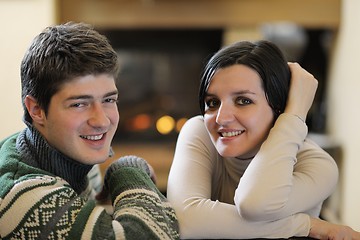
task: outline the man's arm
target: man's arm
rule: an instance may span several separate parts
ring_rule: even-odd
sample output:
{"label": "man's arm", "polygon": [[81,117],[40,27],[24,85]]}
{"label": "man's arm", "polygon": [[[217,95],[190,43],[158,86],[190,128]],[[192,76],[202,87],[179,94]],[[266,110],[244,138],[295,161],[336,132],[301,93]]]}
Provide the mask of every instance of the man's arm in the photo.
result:
{"label": "man's arm", "polygon": [[179,239],[178,226],[174,211],[167,202],[165,198],[158,190],[147,173],[140,165],[146,163],[141,160],[134,161],[139,165],[123,164],[123,160],[117,160],[111,167],[106,176],[105,181],[113,203],[114,211],[113,215],[108,214],[104,207],[98,205],[92,200],[88,201],[87,196],[79,195],[61,178],[44,175],[28,176],[17,180],[16,183],[0,202],[0,239],[18,238],[27,239],[35,238],[46,239],[50,238],[59,239]]}

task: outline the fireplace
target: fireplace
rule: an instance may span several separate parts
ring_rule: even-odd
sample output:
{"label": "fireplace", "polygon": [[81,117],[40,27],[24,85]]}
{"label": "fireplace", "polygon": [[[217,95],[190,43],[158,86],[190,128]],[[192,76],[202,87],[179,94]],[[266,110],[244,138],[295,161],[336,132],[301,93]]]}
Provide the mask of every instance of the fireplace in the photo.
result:
{"label": "fireplace", "polygon": [[223,34],[221,29],[193,29],[189,30],[175,29],[137,29],[133,30],[108,30],[103,32],[109,39],[119,56],[121,69],[117,83],[119,91],[119,103],[120,121],[114,141],[127,143],[132,142],[140,143],[169,142],[175,142],[180,128],[187,119],[199,113],[197,94],[202,69],[206,60],[221,47]]}

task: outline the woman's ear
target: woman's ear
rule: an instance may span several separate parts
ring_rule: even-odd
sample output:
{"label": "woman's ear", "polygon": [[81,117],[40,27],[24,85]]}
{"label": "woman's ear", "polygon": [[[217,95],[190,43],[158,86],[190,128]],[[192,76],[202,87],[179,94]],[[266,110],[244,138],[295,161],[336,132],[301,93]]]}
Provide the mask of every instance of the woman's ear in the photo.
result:
{"label": "woman's ear", "polygon": [[38,124],[42,126],[46,118],[45,113],[41,107],[39,105],[36,99],[33,97],[29,95],[28,94],[25,98],[25,105],[29,114],[33,120],[33,122]]}

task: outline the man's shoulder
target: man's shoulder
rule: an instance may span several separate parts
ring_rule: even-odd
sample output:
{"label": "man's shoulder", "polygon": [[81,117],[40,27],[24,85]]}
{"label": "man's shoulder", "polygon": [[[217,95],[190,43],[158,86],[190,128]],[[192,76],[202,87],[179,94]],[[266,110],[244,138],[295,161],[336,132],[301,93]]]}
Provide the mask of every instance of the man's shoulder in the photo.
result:
{"label": "man's shoulder", "polygon": [[19,134],[19,132],[15,133],[1,140],[0,141],[0,149],[1,149],[4,147],[2,146],[6,144],[4,143],[9,144],[14,144],[16,141],[16,139]]}
{"label": "man's shoulder", "polygon": [[15,172],[17,173],[15,178],[19,177],[28,173],[36,173],[40,172],[40,170],[30,166],[22,161],[22,158],[20,153],[17,147],[17,139],[20,133],[16,133],[4,139],[0,142],[0,177],[6,173]]}
{"label": "man's shoulder", "polygon": [[41,184],[50,183],[48,182],[54,181],[54,177],[46,175],[43,170],[30,166],[23,162],[22,163],[21,157],[16,147],[16,141],[18,133],[7,138],[1,142],[0,149],[0,198],[4,198],[7,194],[15,188],[19,189],[19,186],[24,187],[23,183],[32,184],[41,182]]}
{"label": "man's shoulder", "polygon": [[28,192],[38,189],[58,189],[63,187],[67,188],[71,188],[68,183],[64,180],[62,178],[43,174],[44,173],[34,171],[33,173],[29,172],[25,174],[19,174],[15,171],[9,171],[7,172],[2,172],[0,176],[0,199],[6,198],[9,194],[15,196],[19,196]]}
{"label": "man's shoulder", "polygon": [[[0,229],[5,236],[24,235],[29,236],[27,231],[40,231],[39,229],[44,229],[47,223],[54,228],[58,228],[67,232],[71,229],[71,225],[83,205],[85,199],[79,198],[75,191],[61,178],[43,174],[26,174],[15,179],[7,178],[7,185],[0,182]],[[52,225],[50,217],[56,218],[61,224]],[[60,219],[64,213],[65,219]],[[62,209],[67,210],[63,213]]]}

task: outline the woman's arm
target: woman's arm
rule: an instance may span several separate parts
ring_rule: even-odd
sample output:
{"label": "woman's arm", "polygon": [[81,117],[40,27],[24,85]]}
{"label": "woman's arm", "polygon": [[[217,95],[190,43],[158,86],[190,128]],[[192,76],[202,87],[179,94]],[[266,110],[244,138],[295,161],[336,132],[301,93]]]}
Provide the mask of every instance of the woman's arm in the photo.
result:
{"label": "woman's arm", "polygon": [[356,240],[360,240],[360,232],[355,231],[351,228],[349,226],[334,224],[327,222],[326,221],[314,218],[311,218],[311,228],[310,232],[309,237],[317,239],[323,239],[342,240],[349,239]]}
{"label": "woman's arm", "polygon": [[293,236],[306,236],[309,234],[310,224],[309,216],[305,214],[297,214],[275,221],[260,221],[254,222],[243,219],[237,212],[236,207],[233,205],[211,200],[211,186],[213,159],[217,157],[216,152],[205,128],[202,117],[195,117],[187,122],[182,129],[178,139],[173,162],[169,176],[167,193],[168,199],[174,208],[179,221],[180,231],[181,238],[285,238]]}
{"label": "woman's arm", "polygon": [[338,170],[334,160],[321,148],[311,141],[305,141],[307,133],[307,127],[304,121],[313,101],[317,86],[317,81],[312,75],[295,63],[289,63],[292,76],[287,104],[285,112],[278,117],[266,140],[241,179],[235,195],[235,203],[240,214],[245,218],[251,220],[273,220],[285,217],[300,212],[305,212],[318,215],[323,201],[334,191],[338,177]]}
{"label": "woman's arm", "polygon": [[236,190],[234,200],[240,215],[246,219],[255,221],[264,220],[274,220],[292,215],[301,212],[308,213],[313,216],[318,217],[322,203],[335,189],[338,177],[338,171],[337,166],[333,158],[313,142],[309,140],[304,141],[307,132],[305,124],[296,117],[290,114],[281,114],[275,125],[257,155],[252,161],[242,177]]}
{"label": "woman's arm", "polygon": [[317,79],[311,74],[304,69],[297,63],[288,63],[291,73],[291,77],[289,94],[288,95],[287,104],[284,112],[292,114],[297,116],[305,122],[308,112],[312,105],[318,85]]}

